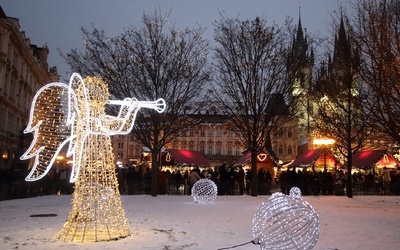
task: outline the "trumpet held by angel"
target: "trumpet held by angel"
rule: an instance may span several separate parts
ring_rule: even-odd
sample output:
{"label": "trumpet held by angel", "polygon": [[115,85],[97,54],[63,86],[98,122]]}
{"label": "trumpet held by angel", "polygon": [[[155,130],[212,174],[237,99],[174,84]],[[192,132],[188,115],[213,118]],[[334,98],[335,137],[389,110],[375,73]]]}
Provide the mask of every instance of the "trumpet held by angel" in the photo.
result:
{"label": "trumpet held by angel", "polygon": [[[33,133],[34,137],[30,146],[21,157],[22,160],[34,158],[30,173],[26,176],[26,181],[35,181],[44,177],[50,170],[62,148],[68,144],[67,157],[72,157],[73,161],[70,182],[76,182],[83,161],[88,160],[84,153],[89,145],[85,142],[92,136],[108,136],[118,134],[124,135],[131,132],[138,111],[142,108],[151,108],[162,114],[166,107],[164,99],[160,98],[155,101],[139,101],[135,98],[126,98],[122,100],[108,100],[109,96],[107,85],[98,77],[89,77],[84,80],[79,74],[73,73],[68,84],[58,82],[47,84],[38,91],[33,99],[29,122],[23,133]],[[121,106],[117,116],[106,115],[105,110],[105,104]]]}

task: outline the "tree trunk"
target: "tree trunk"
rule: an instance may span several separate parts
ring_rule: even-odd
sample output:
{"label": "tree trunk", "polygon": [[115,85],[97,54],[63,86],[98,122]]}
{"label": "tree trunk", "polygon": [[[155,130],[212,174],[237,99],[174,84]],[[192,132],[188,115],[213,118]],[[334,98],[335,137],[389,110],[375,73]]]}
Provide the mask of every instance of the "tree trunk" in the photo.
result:
{"label": "tree trunk", "polygon": [[346,189],[346,193],[348,198],[353,198],[352,185],[352,176],[351,172],[352,168],[352,155],[349,153],[347,157],[347,174]]}
{"label": "tree trunk", "polygon": [[251,184],[251,196],[252,196],[256,197],[258,193],[258,188],[257,163],[257,152],[256,150],[252,150],[251,153],[251,171],[252,175]]}
{"label": "tree trunk", "polygon": [[154,149],[152,152],[152,160],[151,173],[152,179],[151,192],[151,196],[157,196],[158,190],[158,181],[157,183],[158,177],[158,156],[157,151],[156,153]]}

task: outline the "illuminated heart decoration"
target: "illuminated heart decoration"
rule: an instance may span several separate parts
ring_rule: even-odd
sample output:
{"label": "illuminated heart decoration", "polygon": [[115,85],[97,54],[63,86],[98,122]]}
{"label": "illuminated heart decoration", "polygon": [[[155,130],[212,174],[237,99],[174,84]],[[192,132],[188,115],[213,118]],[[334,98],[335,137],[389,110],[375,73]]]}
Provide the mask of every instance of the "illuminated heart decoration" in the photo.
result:
{"label": "illuminated heart decoration", "polygon": [[257,157],[260,161],[264,161],[267,157],[267,154],[263,153],[259,154]]}

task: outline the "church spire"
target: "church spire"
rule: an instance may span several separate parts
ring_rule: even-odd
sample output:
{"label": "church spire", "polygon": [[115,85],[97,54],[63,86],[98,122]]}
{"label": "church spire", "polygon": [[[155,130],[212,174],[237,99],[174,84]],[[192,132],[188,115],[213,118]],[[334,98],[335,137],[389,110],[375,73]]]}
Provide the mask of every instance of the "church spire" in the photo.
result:
{"label": "church spire", "polygon": [[295,40],[304,39],[303,30],[301,22],[301,17],[300,4],[299,6],[299,18],[298,22],[297,35],[297,39]]}
{"label": "church spire", "polygon": [[344,22],[342,17],[341,16],[340,23],[338,33],[335,37],[335,42],[334,46],[333,59],[332,63],[334,64],[333,66],[337,69],[347,69],[350,67],[351,61],[351,44],[346,32]]}
{"label": "church spire", "polygon": [[302,60],[306,59],[307,55],[306,54],[308,47],[307,40],[303,32],[302,23],[301,24],[300,5],[299,7],[299,17],[297,29],[297,33],[295,38],[294,39],[292,55],[295,60]]}

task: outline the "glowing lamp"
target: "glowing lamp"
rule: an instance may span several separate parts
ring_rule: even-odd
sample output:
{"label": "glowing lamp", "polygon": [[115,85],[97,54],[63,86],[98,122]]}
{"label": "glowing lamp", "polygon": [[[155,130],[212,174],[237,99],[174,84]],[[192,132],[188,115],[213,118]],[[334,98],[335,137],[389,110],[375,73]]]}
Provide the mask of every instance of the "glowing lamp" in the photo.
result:
{"label": "glowing lamp", "polygon": [[279,192],[272,194],[268,201],[262,204],[256,213],[253,220],[253,232],[254,242],[260,245],[261,250],[268,249],[312,249],[315,245],[319,236],[319,218],[312,206],[301,198],[301,192],[299,188],[293,187],[288,196]]}

